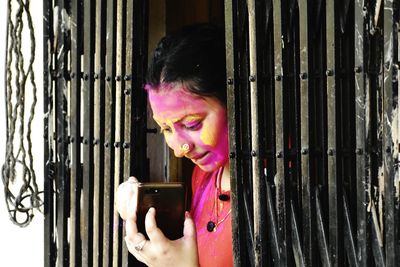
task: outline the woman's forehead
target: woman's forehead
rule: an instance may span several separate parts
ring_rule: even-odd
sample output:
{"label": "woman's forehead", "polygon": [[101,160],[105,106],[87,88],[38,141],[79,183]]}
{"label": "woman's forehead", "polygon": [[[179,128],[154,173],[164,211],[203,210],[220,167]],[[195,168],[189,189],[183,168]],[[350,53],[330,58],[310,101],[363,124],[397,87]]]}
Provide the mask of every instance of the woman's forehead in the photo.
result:
{"label": "woman's forehead", "polygon": [[166,119],[175,121],[179,120],[184,117],[189,115],[201,113],[210,108],[209,106],[210,104],[207,98],[202,97],[189,92],[182,88],[175,88],[171,90],[163,90],[159,91],[151,90],[149,92],[149,100],[153,113],[153,117],[158,121],[162,121]]}

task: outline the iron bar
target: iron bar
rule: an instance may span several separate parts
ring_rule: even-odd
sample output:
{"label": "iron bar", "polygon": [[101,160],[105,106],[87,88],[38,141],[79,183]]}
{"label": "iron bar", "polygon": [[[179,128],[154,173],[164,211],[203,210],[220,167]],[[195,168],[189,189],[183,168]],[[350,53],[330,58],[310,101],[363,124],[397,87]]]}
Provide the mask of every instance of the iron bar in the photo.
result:
{"label": "iron bar", "polygon": [[336,98],[337,94],[336,90],[338,85],[335,82],[335,29],[335,9],[336,7],[334,1],[326,1],[326,47],[327,67],[326,72],[327,78],[326,82],[327,86],[327,112],[328,152],[328,179],[329,227],[329,249],[330,259],[332,266],[339,266],[342,260],[341,249],[341,238],[339,234],[340,228],[341,214],[339,211],[340,207],[340,186],[338,185],[337,164],[337,120],[336,116],[337,110]]}
{"label": "iron bar", "polygon": [[82,25],[81,0],[74,0],[71,4],[71,50],[70,54],[71,60],[71,76],[69,107],[70,118],[69,122],[70,132],[70,157],[71,161],[70,168],[70,219],[69,236],[70,242],[69,259],[69,263],[71,267],[79,265],[81,261],[81,246],[80,242],[81,238],[80,233],[80,195],[81,189],[82,187],[80,178],[82,174],[81,170],[81,144],[80,140],[81,132],[81,114],[80,110],[81,94],[81,80],[80,76],[82,62],[81,64],[82,45],[80,41],[81,39]]}
{"label": "iron bar", "polygon": [[[125,9],[125,1],[117,0],[116,9],[116,50],[116,74],[115,78],[116,82],[115,107],[115,142],[113,145],[115,149],[114,176],[114,191],[118,186],[119,184],[123,182],[123,148],[122,148],[124,128],[123,129],[124,121],[123,112],[124,108],[124,104],[122,96],[123,90],[123,85],[122,80],[124,72],[125,42],[125,26],[126,16],[123,12]],[[125,259],[123,259],[122,238],[122,221],[119,216],[118,212],[114,209],[114,214],[113,256],[113,266],[116,267],[121,266],[123,260],[126,265]]]}
{"label": "iron bar", "polygon": [[55,96],[55,113],[56,119],[55,123],[57,139],[52,141],[56,143],[56,152],[57,158],[56,162],[57,168],[56,184],[57,190],[56,206],[57,214],[56,222],[57,240],[57,266],[67,266],[69,261],[68,254],[69,249],[67,239],[67,225],[64,223],[67,219],[68,215],[67,211],[68,203],[68,182],[69,178],[67,174],[68,170],[67,162],[68,156],[68,145],[66,141],[68,136],[67,128],[67,103],[68,91],[66,78],[67,68],[67,43],[66,38],[67,34],[65,24],[65,17],[61,15],[66,7],[64,0],[59,0],[56,4],[58,8],[57,34],[55,37],[55,57],[54,57],[56,76],[54,96]]}
{"label": "iron bar", "polygon": [[[134,26],[134,11],[137,7],[135,1],[126,1],[122,8],[122,12],[125,17],[122,33],[122,43],[123,49],[121,52],[123,53],[121,64],[122,64],[120,75],[121,75],[121,85],[120,89],[121,93],[120,97],[123,104],[121,108],[123,115],[121,115],[122,122],[121,135],[123,143],[121,145],[120,152],[123,156],[123,169],[120,181],[124,181],[129,178],[132,172],[131,167],[131,161],[132,153],[127,145],[132,143],[131,134],[132,129],[131,124],[135,117],[133,115],[132,109],[135,108],[131,105],[133,104],[131,94],[125,93],[133,89],[131,80],[134,72],[133,63],[137,59],[133,57],[133,50],[136,44],[137,40],[134,40],[133,36]],[[122,266],[128,266],[129,253],[124,241],[122,244]],[[122,229],[122,236],[125,236],[125,229]],[[137,177],[141,180],[142,180],[142,177]]]}
{"label": "iron bar", "polygon": [[[235,254],[235,266],[239,266],[254,265],[253,240],[253,208],[252,201],[251,164],[250,115],[249,74],[247,68],[235,68],[239,64],[247,67],[249,63],[248,52],[248,28],[247,7],[245,1],[235,1],[231,4],[226,2],[226,12],[229,8],[232,12],[233,17],[226,20],[231,22],[230,26],[226,26],[226,32],[232,31],[232,37],[227,33],[226,37],[231,39],[226,40],[227,45],[235,49],[232,54],[231,58],[227,57],[227,65],[232,67],[232,72],[228,72],[228,118],[235,120],[235,128],[230,127],[230,140],[235,140],[235,145],[231,151],[230,158],[237,160],[234,164],[234,169],[231,168],[231,174],[235,176],[231,182],[231,190],[234,194],[232,201],[233,210],[238,209],[238,213],[233,213],[233,229]],[[236,234],[234,228],[240,226],[239,235],[235,237]],[[229,92],[231,88],[234,92]]]}
{"label": "iron bar", "polygon": [[240,219],[243,215],[243,203],[240,198],[242,189],[238,177],[240,165],[237,158],[238,150],[238,143],[236,133],[237,126],[236,119],[238,116],[235,106],[236,96],[235,87],[239,84],[236,80],[236,71],[235,67],[236,61],[236,52],[234,28],[235,24],[233,23],[236,21],[234,15],[236,13],[235,8],[234,1],[225,0],[225,31],[226,53],[227,83],[227,109],[229,124],[230,163],[231,188],[232,226],[233,259],[235,267],[239,267],[242,266],[242,260],[245,254],[243,253],[245,240],[243,240],[243,236],[239,230],[243,227]]}
{"label": "iron bar", "polygon": [[359,266],[367,266],[369,256],[368,255],[368,234],[367,207],[370,183],[368,177],[368,172],[366,168],[367,164],[368,156],[367,142],[366,138],[369,131],[366,116],[367,108],[369,107],[369,103],[367,103],[367,95],[368,85],[366,82],[366,72],[365,74],[366,65],[364,61],[365,55],[364,45],[365,35],[365,16],[362,14],[365,6],[364,1],[355,1],[354,15],[355,19],[354,42],[354,51],[355,55],[354,59],[355,69],[355,113],[356,123],[356,169],[357,205],[357,252],[356,259]]}
{"label": "iron bar", "polygon": [[280,266],[287,266],[289,263],[289,255],[290,233],[289,226],[290,228],[290,214],[288,210],[288,192],[286,183],[285,162],[285,148],[284,121],[285,117],[283,83],[283,59],[282,51],[283,49],[282,30],[281,26],[282,16],[282,10],[281,1],[275,0],[273,2],[274,39],[275,59],[274,57],[275,70],[274,74],[275,78],[275,115],[276,133],[275,137],[276,161],[275,185],[276,187],[276,206],[279,242],[280,246]]}
{"label": "iron bar", "polygon": [[52,141],[52,125],[53,121],[52,98],[52,82],[51,78],[52,70],[52,48],[53,38],[52,34],[53,30],[52,26],[53,24],[53,1],[43,1],[43,49],[43,98],[44,130],[44,175],[44,266],[47,267],[55,266],[56,248],[54,237],[54,231],[53,227],[55,214],[53,185],[54,171]]}
{"label": "iron bar", "polygon": [[114,217],[112,216],[114,212],[113,206],[114,200],[113,190],[114,178],[114,151],[113,147],[114,141],[114,132],[113,130],[115,126],[114,116],[115,102],[115,62],[116,46],[115,29],[116,25],[113,19],[116,13],[115,2],[114,0],[108,0],[107,3],[106,47],[105,76],[104,78],[106,82],[105,87],[105,112],[104,116],[105,120],[105,127],[104,142],[103,146],[105,147],[104,160],[104,171],[105,175],[104,180],[104,192],[103,243],[103,266],[110,266],[113,261],[113,230],[108,226],[113,224]]}
{"label": "iron bar", "polygon": [[[329,254],[326,250],[328,246],[326,238],[327,234],[326,229],[323,225],[328,225],[327,212],[324,216],[316,213],[322,210],[328,210],[328,188],[327,175],[328,171],[327,136],[327,108],[326,71],[326,22],[325,1],[318,1],[312,4],[308,1],[308,8],[309,14],[308,29],[308,63],[309,75],[307,75],[308,80],[309,120],[309,140],[308,138],[309,145],[308,149],[309,157],[309,169],[311,208],[311,218],[316,218],[310,221],[315,230],[310,233],[318,233],[313,235],[313,241],[312,248],[307,248],[304,243],[304,250],[310,249],[313,250],[310,266],[330,266]],[[318,201],[318,210],[316,206],[317,201],[315,195],[321,191],[322,202]],[[307,147],[302,145],[301,153],[304,153],[303,146],[307,153]],[[307,224],[310,219],[306,218],[302,225]],[[307,188],[305,188],[304,196],[308,196]],[[298,12],[305,12],[300,10]]]}
{"label": "iron bar", "polygon": [[261,178],[262,176],[261,169],[259,141],[259,118],[258,114],[259,112],[258,108],[259,106],[258,101],[259,95],[257,85],[258,81],[257,60],[257,53],[256,10],[256,4],[254,0],[247,0],[248,22],[249,56],[249,63],[250,73],[249,77],[250,85],[250,99],[251,133],[251,144],[252,166],[253,199],[253,240],[254,266],[264,266],[263,251],[262,240],[263,236],[262,217],[263,213],[262,208],[262,188],[261,183],[263,182]]}
{"label": "iron bar", "polygon": [[114,203],[114,151],[113,147],[114,141],[115,115],[114,117],[115,103],[115,66],[116,44],[115,31],[116,25],[114,19],[116,16],[115,0],[107,0],[106,8],[107,12],[106,17],[106,48],[105,71],[105,94],[104,127],[105,131],[104,136],[104,141],[103,145],[105,149],[104,154],[104,196],[103,219],[103,266],[110,266],[113,261],[113,229],[108,226],[113,225]]}
{"label": "iron bar", "polygon": [[315,230],[313,218],[314,216],[311,194],[311,190],[313,187],[310,171],[310,163],[309,158],[310,144],[309,140],[310,136],[310,126],[309,121],[311,117],[309,107],[310,106],[308,77],[309,73],[308,54],[308,38],[309,32],[308,27],[308,9],[309,9],[307,1],[302,0],[298,2],[299,6],[299,20],[300,32],[299,36],[300,78],[300,123],[301,127],[300,131],[301,137],[301,177],[302,186],[301,190],[302,196],[302,226],[304,261],[304,266],[311,266],[314,258],[313,243],[313,234]]}
{"label": "iron bar", "polygon": [[398,244],[397,235],[397,226],[395,220],[395,208],[394,167],[394,162],[393,155],[394,151],[393,142],[393,138],[396,130],[392,129],[394,120],[393,116],[398,103],[394,98],[397,93],[393,81],[393,67],[395,63],[394,59],[395,57],[393,47],[396,45],[393,38],[394,32],[394,8],[395,2],[386,0],[384,1],[383,16],[383,40],[384,44],[383,57],[383,117],[383,168],[384,190],[384,224],[385,234],[384,238],[385,242],[385,262],[388,267],[394,266],[399,262],[396,259],[396,253]]}
{"label": "iron bar", "polygon": [[95,25],[95,30],[96,34],[95,41],[94,79],[94,136],[93,140],[94,150],[94,193],[93,222],[93,266],[102,266],[103,248],[103,213],[104,201],[103,197],[104,187],[104,178],[105,174],[104,169],[104,145],[103,147],[104,139],[105,125],[103,120],[104,116],[104,100],[105,84],[102,78],[105,66],[106,33],[105,29],[106,25],[106,20],[104,20],[106,8],[105,10],[106,0],[96,0]]}
{"label": "iron bar", "polygon": [[85,33],[85,37],[83,45],[83,71],[82,104],[83,108],[82,112],[83,132],[83,137],[82,156],[83,162],[82,185],[83,183],[82,194],[81,221],[82,245],[82,266],[85,267],[93,266],[93,208],[94,168],[93,140],[94,134],[94,87],[94,62],[95,40],[95,0],[84,0],[83,5],[83,29]]}

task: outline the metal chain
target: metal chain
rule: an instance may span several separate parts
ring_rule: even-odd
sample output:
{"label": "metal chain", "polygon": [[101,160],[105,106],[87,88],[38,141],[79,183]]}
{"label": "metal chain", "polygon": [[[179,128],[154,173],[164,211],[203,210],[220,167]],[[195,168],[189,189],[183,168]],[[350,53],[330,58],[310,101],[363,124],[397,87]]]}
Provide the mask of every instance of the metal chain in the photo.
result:
{"label": "metal chain", "polygon": [[[43,203],[39,195],[40,193],[37,185],[35,172],[33,166],[32,143],[31,137],[32,131],[32,123],[35,113],[35,108],[37,101],[37,89],[33,67],[36,46],[33,25],[29,7],[30,0],[17,0],[17,7],[13,18],[12,11],[12,2],[15,0],[8,0],[7,39],[6,64],[6,123],[6,132],[7,136],[5,161],[2,167],[2,178],[4,186],[5,199],[10,218],[14,223],[21,227],[29,225],[33,218],[35,209],[40,210]],[[23,19],[27,20],[31,44],[29,62],[25,70],[24,55],[22,51],[22,45],[24,29]],[[25,106],[27,105],[25,96],[26,90],[31,88],[26,85],[31,85],[33,98],[30,108],[28,123],[24,119],[26,115]]]}

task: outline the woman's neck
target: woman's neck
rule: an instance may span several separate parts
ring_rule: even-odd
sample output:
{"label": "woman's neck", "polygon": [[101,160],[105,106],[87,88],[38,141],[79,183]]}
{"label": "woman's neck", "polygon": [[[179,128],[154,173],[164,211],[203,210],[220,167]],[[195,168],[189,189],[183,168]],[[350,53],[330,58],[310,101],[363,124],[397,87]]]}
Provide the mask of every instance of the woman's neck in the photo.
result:
{"label": "woman's neck", "polygon": [[230,191],[230,170],[229,161],[225,164],[221,180],[221,187],[222,191]]}

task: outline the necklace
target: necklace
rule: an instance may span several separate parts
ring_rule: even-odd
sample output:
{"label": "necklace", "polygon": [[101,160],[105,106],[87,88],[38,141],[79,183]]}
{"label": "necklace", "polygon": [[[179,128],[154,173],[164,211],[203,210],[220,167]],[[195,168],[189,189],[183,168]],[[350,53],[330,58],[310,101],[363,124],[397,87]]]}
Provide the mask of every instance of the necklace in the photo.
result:
{"label": "necklace", "polygon": [[[224,215],[222,219],[219,220],[219,208],[217,204],[218,200],[218,199],[222,201],[228,201],[229,199],[229,195],[221,193],[221,180],[223,172],[224,167],[220,167],[216,176],[214,187],[215,189],[215,194],[213,206],[209,221],[206,226],[208,232],[214,232],[218,229],[216,228],[227,219],[231,212],[231,209]],[[214,215],[214,209],[215,211],[215,217],[216,221],[212,220],[212,215]]]}

